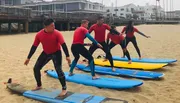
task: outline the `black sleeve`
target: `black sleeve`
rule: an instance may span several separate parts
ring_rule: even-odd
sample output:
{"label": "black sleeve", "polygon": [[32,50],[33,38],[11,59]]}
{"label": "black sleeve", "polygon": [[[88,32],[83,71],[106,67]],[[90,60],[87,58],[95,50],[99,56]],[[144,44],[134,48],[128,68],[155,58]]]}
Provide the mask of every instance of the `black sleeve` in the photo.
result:
{"label": "black sleeve", "polygon": [[85,43],[82,45],[86,46],[89,44]]}
{"label": "black sleeve", "polygon": [[69,57],[69,54],[68,49],[66,43],[64,43],[61,45],[66,56],[67,57]]}
{"label": "black sleeve", "polygon": [[113,29],[110,29],[110,33],[113,34],[119,34],[117,35],[121,34],[117,31]]}
{"label": "black sleeve", "polygon": [[30,59],[35,52],[37,48],[36,46],[32,45],[31,49],[27,58]]}
{"label": "black sleeve", "polygon": [[109,44],[109,40],[108,38],[106,43],[107,43],[108,46]]}

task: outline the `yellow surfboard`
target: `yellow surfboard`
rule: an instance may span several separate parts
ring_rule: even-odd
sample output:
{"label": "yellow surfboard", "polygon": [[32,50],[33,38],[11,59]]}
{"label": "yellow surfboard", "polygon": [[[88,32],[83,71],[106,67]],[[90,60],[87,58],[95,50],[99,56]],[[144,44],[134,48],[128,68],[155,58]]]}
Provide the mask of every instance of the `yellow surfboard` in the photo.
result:
{"label": "yellow surfboard", "polygon": [[[163,68],[161,67],[168,65],[165,63],[161,63],[159,64],[155,63],[157,64],[151,63],[147,63],[133,62],[130,64],[129,65],[127,61],[115,61],[114,59],[113,63],[114,61],[114,67],[126,68],[135,69],[151,70],[153,70]],[[96,65],[105,66],[110,66],[110,65],[109,61],[104,61],[106,62],[102,61],[105,59],[94,59],[94,61]]]}

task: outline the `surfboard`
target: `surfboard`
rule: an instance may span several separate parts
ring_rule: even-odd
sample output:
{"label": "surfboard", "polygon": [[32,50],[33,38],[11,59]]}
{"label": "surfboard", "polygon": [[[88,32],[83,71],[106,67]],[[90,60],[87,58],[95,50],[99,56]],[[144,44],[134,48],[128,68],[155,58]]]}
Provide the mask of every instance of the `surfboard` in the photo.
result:
{"label": "surfboard", "polygon": [[[93,81],[92,76],[85,74],[75,74],[72,76],[67,75],[70,73],[65,72],[66,81],[72,82],[85,85],[90,86],[92,86],[100,88],[118,89],[126,89],[135,87],[139,86],[143,84],[143,82],[138,80],[133,80],[121,79],[111,78],[101,77],[98,79],[94,80]],[[48,70],[46,71],[48,75],[54,78],[58,78],[58,76],[56,72],[57,71],[52,70]]]}
{"label": "surfboard", "polygon": [[57,96],[60,94],[61,90],[52,88],[45,88],[40,90],[34,91],[29,90],[25,89],[25,87],[19,84],[15,83],[7,83],[7,88],[12,92],[17,94],[22,95],[28,98],[29,98],[43,102],[50,103],[128,103],[128,101],[123,100],[119,99],[107,98],[107,97],[92,95],[93,94],[81,93],[69,92],[69,90],[65,96],[61,97]]}
{"label": "surfboard", "polygon": [[[146,58],[142,58],[140,61],[139,58],[131,58],[132,60],[132,62],[137,62],[150,63],[168,63],[168,64],[172,63],[177,62],[177,59],[156,59]],[[123,58],[122,58],[119,56],[113,56],[113,60],[124,61],[128,61],[128,58],[127,57]]]}
{"label": "surfboard", "polygon": [[[114,64],[114,67],[127,68],[134,69],[149,70],[161,69],[163,67],[167,65],[167,63],[161,63],[157,64],[156,62],[156,64],[152,63],[145,63],[133,62],[130,64],[129,65],[127,61],[119,61],[113,60]],[[104,63],[104,59],[94,59],[94,63],[97,65],[102,66],[110,66],[110,65],[109,61],[105,61]]]}
{"label": "surfboard", "polygon": [[[162,73],[156,72],[146,71],[136,70],[124,69],[120,68],[122,69],[115,69],[117,70],[113,72],[111,68],[109,67],[95,66],[95,72],[100,74],[104,74],[116,76],[122,76],[131,77],[145,79],[158,79],[163,77],[165,75]],[[89,66],[86,66],[82,64],[77,64],[76,67],[80,70],[88,72],[92,71],[91,70]]]}

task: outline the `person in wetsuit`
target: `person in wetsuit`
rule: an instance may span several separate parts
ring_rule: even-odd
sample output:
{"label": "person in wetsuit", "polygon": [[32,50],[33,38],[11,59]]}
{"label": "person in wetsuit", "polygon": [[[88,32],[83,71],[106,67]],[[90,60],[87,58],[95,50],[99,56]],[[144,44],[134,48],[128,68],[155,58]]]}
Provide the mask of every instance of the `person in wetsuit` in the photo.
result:
{"label": "person in wetsuit", "polygon": [[[110,26],[104,23],[104,19],[101,15],[100,17],[98,17],[97,23],[91,26],[89,30],[89,32],[90,34],[93,30],[95,34],[95,40],[103,46],[102,50],[106,53],[107,59],[104,60],[106,61],[108,59],[111,65],[112,71],[115,71],[114,65],[113,63],[112,54],[111,54],[109,49],[108,46],[105,41],[106,35],[106,30],[110,30],[109,31],[111,30]],[[93,43],[90,47],[89,50],[89,51],[92,55],[96,49],[99,48],[98,46]]]}
{"label": "person in wetsuit", "polygon": [[50,18],[47,18],[44,22],[44,24],[45,28],[41,30],[36,34],[34,42],[31,48],[28,56],[24,63],[27,66],[30,60],[30,59],[35,52],[37,48],[40,43],[42,44],[43,50],[39,57],[38,58],[35,64],[34,69],[34,75],[37,83],[37,87],[34,89],[32,90],[37,90],[42,89],[41,76],[40,70],[52,59],[55,69],[58,75],[58,78],[62,86],[62,91],[59,95],[59,96],[63,96],[67,93],[66,89],[67,89],[65,77],[64,73],[62,69],[62,60],[61,47],[62,47],[64,52],[66,56],[66,59],[69,65],[70,65],[71,61],[70,59],[68,50],[66,44],[62,35],[60,32],[61,31],[56,30],[55,27],[54,20]]}
{"label": "person in wetsuit", "polygon": [[[150,36],[147,36],[141,32],[136,28],[134,26],[134,22],[133,21],[129,21],[128,25],[125,27],[123,29],[121,33],[124,33],[125,31],[126,37],[125,36],[126,42],[126,48],[129,42],[133,42],[132,43],[134,46],[139,56],[139,59],[141,59],[141,54],[139,48],[137,44],[136,38],[134,34],[136,32],[143,36],[147,38],[150,38]],[[125,53],[124,56],[122,57],[125,57]]]}
{"label": "person in wetsuit", "polygon": [[[121,34],[117,31],[115,26],[111,26],[111,29],[107,36],[107,43],[109,46],[110,51],[112,48],[118,44],[120,45],[123,51],[123,52],[127,57],[129,61],[128,63],[131,64],[131,62],[132,62],[128,51],[126,47],[126,40],[122,34]],[[109,41],[109,40],[111,40],[110,44]]]}
{"label": "person in wetsuit", "polygon": [[94,45],[98,45],[96,46],[102,48],[102,46],[95,40],[93,38],[89,33],[87,29],[89,21],[85,20],[82,20],[81,22],[81,26],[77,28],[74,32],[73,42],[71,48],[72,53],[74,57],[74,59],[71,65],[70,70],[69,76],[73,75],[73,70],[75,67],[80,57],[80,55],[81,55],[87,59],[88,59],[89,65],[91,69],[91,70],[92,79],[96,79],[100,77],[96,76],[94,70],[95,72],[94,67],[95,69],[94,64],[94,60],[92,56],[88,50],[84,47],[84,40],[86,37],[91,40],[94,44]]}

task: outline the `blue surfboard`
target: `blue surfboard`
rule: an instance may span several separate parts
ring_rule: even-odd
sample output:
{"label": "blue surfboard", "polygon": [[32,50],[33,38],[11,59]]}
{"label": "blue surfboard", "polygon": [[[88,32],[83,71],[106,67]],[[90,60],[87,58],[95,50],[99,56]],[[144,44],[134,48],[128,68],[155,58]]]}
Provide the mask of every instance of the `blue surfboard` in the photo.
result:
{"label": "blue surfboard", "polygon": [[[142,58],[140,61],[139,58],[131,58],[132,60],[132,62],[138,62],[151,63],[169,63],[167,64],[173,63],[178,61],[175,59],[154,59],[146,58]],[[113,56],[113,60],[125,61],[129,61],[128,60],[125,56],[125,58],[122,58],[119,56]]]}
{"label": "blue surfboard", "polygon": [[[89,86],[93,86],[101,88],[117,89],[126,89],[135,87],[139,86],[143,84],[143,82],[138,80],[130,80],[122,79],[110,78],[100,77],[99,79],[93,80],[92,81],[92,76],[85,74],[75,74],[72,76],[67,75],[70,73],[65,72],[65,76],[67,81],[76,83],[81,84],[83,84]],[[46,71],[49,76],[56,78],[58,78],[58,76],[56,72],[57,71],[51,70],[47,70],[49,71]]]}
{"label": "blue surfboard", "polygon": [[58,97],[59,93],[60,95],[61,90],[50,88],[43,89],[35,91],[27,90],[21,85],[19,84],[12,83],[8,83],[7,86],[8,89],[13,92],[24,96],[32,99],[48,103],[107,103],[111,102],[111,103],[115,102],[122,103],[128,103],[127,101],[119,99],[107,98],[107,97],[92,95],[93,94],[79,93],[67,92],[67,94],[66,95],[62,97]]}
{"label": "blue surfboard", "polygon": [[[114,73],[110,67],[95,66],[95,72],[100,74],[104,74],[118,76],[124,76],[137,78],[146,79],[157,79],[163,77],[164,75],[163,73],[153,72],[147,71],[133,70],[125,69],[119,68],[121,69],[117,68],[116,67],[116,71]],[[81,70],[85,71],[90,72],[91,70],[89,66],[86,66],[82,64],[77,64],[76,67]]]}

